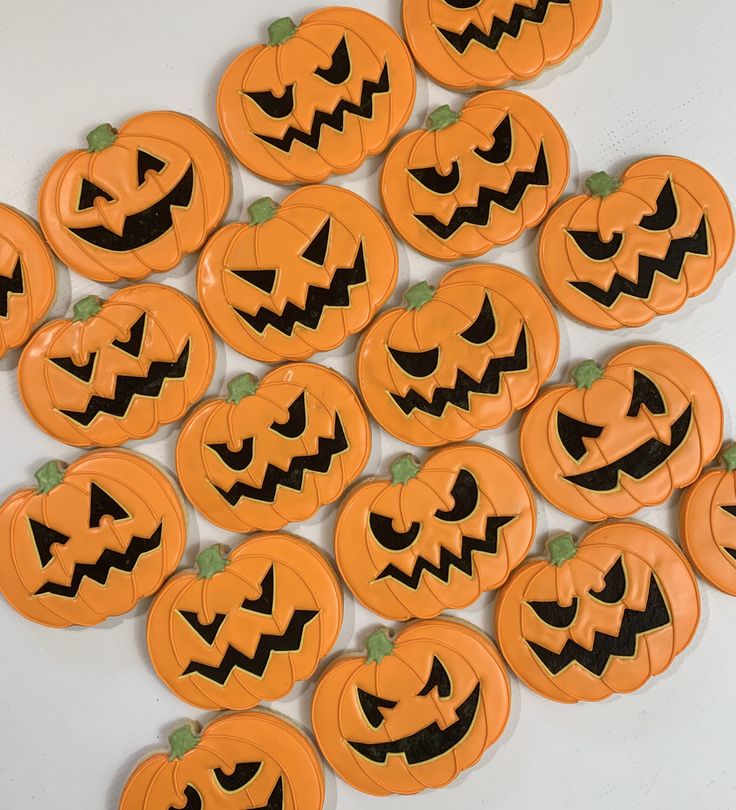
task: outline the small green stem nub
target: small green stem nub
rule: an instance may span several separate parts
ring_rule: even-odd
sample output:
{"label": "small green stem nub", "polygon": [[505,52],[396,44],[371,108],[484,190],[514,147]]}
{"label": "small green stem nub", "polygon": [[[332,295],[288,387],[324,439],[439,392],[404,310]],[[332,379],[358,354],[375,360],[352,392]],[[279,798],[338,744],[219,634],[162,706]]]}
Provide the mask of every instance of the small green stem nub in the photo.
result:
{"label": "small green stem nub", "polygon": [[195,732],[196,724],[190,723],[177,728],[170,734],[168,738],[170,749],[170,761],[183,758],[185,754],[194,749],[200,743],[200,738]]}
{"label": "small green stem nub", "polygon": [[427,127],[429,131],[440,131],[456,123],[460,120],[460,114],[453,111],[449,105],[442,105],[429,115],[427,121]]}
{"label": "small green stem nub", "polygon": [[268,46],[275,46],[283,44],[296,34],[298,27],[290,17],[283,17],[270,24],[268,28],[269,39]]}
{"label": "small green stem nub", "polygon": [[250,224],[255,225],[260,225],[271,219],[276,215],[279,206],[271,198],[265,197],[257,200],[247,208]]}
{"label": "small green stem nub", "polygon": [[67,464],[57,460],[53,460],[46,463],[37,470],[34,475],[38,484],[38,492],[44,494],[48,493],[63,482]]}
{"label": "small green stem nub", "polygon": [[586,185],[592,196],[605,197],[617,191],[621,187],[622,183],[619,179],[614,178],[604,171],[600,171],[590,176],[586,181]]}
{"label": "small green stem nub", "polygon": [[245,397],[255,395],[259,385],[257,378],[252,374],[247,372],[230,380],[227,387],[228,393],[226,401],[229,403],[238,404]]}
{"label": "small green stem nub", "polygon": [[117,130],[112,127],[109,123],[105,123],[98,126],[87,134],[86,138],[88,146],[87,152],[94,153],[102,151],[115,143],[117,136]]}
{"label": "small green stem nub", "polygon": [[390,467],[392,485],[399,484],[404,484],[416,477],[421,468],[419,462],[410,454],[404,454],[395,460]]}
{"label": "small green stem nub", "polygon": [[76,302],[73,308],[73,316],[72,320],[76,322],[81,321],[86,321],[99,313],[103,305],[103,301],[97,296],[91,295],[83,298]]}
{"label": "small green stem nub", "polygon": [[367,653],[365,662],[369,664],[373,662],[380,664],[385,657],[392,654],[395,646],[391,639],[388,628],[382,627],[370,634],[366,640],[365,645]]}
{"label": "small green stem nub", "polygon": [[736,470],[736,444],[731,444],[724,449],[721,454],[721,458],[726,468],[726,470],[730,472]]}
{"label": "small green stem nub", "polygon": [[210,579],[224,570],[229,564],[226,549],[220,544],[211,546],[203,551],[197,556],[196,560],[199,571],[199,577],[202,579]]}
{"label": "small green stem nub", "polygon": [[571,372],[571,376],[578,388],[583,388],[590,389],[595,382],[604,376],[604,370],[593,360],[586,360],[575,366]]}
{"label": "small green stem nub", "polygon": [[422,281],[407,290],[405,294],[405,299],[408,309],[419,309],[427,303],[433,298],[436,289],[430,285],[426,281]]}
{"label": "small green stem nub", "polygon": [[551,563],[556,566],[560,566],[575,556],[577,552],[577,548],[573,536],[568,533],[556,537],[549,540],[547,544],[547,548]]}

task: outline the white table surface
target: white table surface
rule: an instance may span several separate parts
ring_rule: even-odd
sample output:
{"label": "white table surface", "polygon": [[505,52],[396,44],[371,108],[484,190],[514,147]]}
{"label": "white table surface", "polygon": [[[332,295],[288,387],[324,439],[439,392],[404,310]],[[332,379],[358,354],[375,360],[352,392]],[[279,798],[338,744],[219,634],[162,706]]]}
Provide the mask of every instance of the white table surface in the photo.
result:
{"label": "white table surface", "polygon": [[[549,808],[736,808],[736,629],[736,601],[702,584],[703,616],[695,641],[664,675],[633,695],[617,697],[596,705],[559,705],[536,696],[513,679],[512,717],[500,742],[451,787],[412,798],[377,799],[357,793],[328,772],[326,809],[361,810],[378,807]],[[134,113],[156,109],[179,109],[215,127],[215,90],[223,69],[241,48],[264,40],[267,23],[286,14],[297,20],[314,7],[299,0],[125,0],[0,0],[0,200],[33,214],[40,181],[60,152],[79,146],[86,132],[100,122],[119,123]],[[114,810],[129,770],[144,755],[164,744],[167,731],[184,717],[208,718],[172,696],[154,675],[145,651],[145,607],[96,629],[53,631],[27,622],[0,601],[0,808],[11,810]],[[734,94],[736,7],[730,0],[609,0],[594,36],[566,63],[523,88],[551,109],[569,136],[573,151],[570,192],[593,170],[621,171],[632,159],[659,153],[681,154],[703,163],[718,177],[732,198],[736,187],[736,98]],[[713,374],[726,404],[726,437],[734,434],[730,408],[736,400],[734,295],[736,282],[727,266],[710,290],[677,313],[636,330],[608,334],[586,328],[560,314],[562,349],[555,380],[563,379],[571,361],[609,355],[618,346],[645,340],[671,341],[695,355]],[[13,367],[0,372],[0,497],[31,481],[33,471],[48,458],[72,459],[78,454],[41,433],[22,410]],[[397,302],[410,281],[439,279],[446,268],[402,246]],[[228,220],[239,219],[244,205],[265,194],[281,197],[284,192],[235,167],[235,193]],[[377,619],[347,596],[344,627],[336,649],[353,648]],[[534,233],[488,257],[535,275]],[[412,126],[420,125],[431,108],[459,98],[420,76]],[[189,510],[192,530],[184,562],[191,564],[200,545],[233,538]],[[290,527],[329,551],[335,509],[328,506],[307,524]],[[377,203],[377,160],[338,182]],[[550,531],[584,528],[540,500],[538,546]],[[172,469],[175,433],[167,429],[138,448]],[[212,391],[237,371],[262,369],[220,344],[220,366]],[[300,686],[277,708],[306,726],[312,688]],[[374,426],[374,449],[367,472],[381,471],[400,446]],[[477,437],[517,458],[517,418],[504,428]],[[106,289],[71,273],[71,289],[63,274],[59,311],[65,311],[71,298]],[[638,517],[673,533],[678,497],[661,508],[644,510]],[[352,0],[354,4],[399,25],[399,0]],[[354,339],[335,352],[315,358],[351,376]],[[489,632],[493,601],[489,595],[461,614]],[[161,280],[194,294],[191,261]]]}

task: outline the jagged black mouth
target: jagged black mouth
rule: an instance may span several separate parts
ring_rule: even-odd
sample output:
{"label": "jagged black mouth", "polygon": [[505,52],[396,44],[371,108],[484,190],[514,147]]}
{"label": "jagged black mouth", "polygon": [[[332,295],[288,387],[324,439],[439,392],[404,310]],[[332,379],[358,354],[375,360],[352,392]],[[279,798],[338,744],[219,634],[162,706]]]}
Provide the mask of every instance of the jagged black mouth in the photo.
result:
{"label": "jagged black mouth", "polygon": [[595,676],[602,677],[612,657],[632,657],[636,654],[639,636],[666,626],[670,623],[670,614],[664,598],[654,575],[650,575],[648,598],[644,610],[624,609],[619,634],[615,636],[599,631],[595,632],[592,649],[586,649],[569,638],[560,652],[556,653],[527,639],[527,643],[545,668],[553,675],[557,675],[575,661]]}
{"label": "jagged black mouth", "polygon": [[504,373],[523,371],[528,368],[528,358],[526,332],[526,326],[522,327],[513,355],[508,357],[490,358],[481,379],[477,381],[461,369],[457,371],[456,383],[453,388],[439,387],[434,390],[431,401],[413,389],[403,396],[391,392],[391,397],[402,411],[408,416],[416,409],[435,417],[441,417],[449,404],[465,411],[470,411],[470,394],[499,395],[501,378]]}
{"label": "jagged black mouth", "polygon": [[298,491],[302,489],[304,474],[308,472],[324,474],[329,470],[334,457],[348,449],[348,443],[339,414],[335,413],[335,433],[333,438],[319,437],[316,453],[293,457],[286,471],[269,463],[266,468],[262,484],[257,487],[238,481],[227,490],[215,485],[215,490],[234,508],[242,498],[271,503],[275,500],[278,487],[283,487]]}
{"label": "jagged black mouth", "polygon": [[172,228],[173,222],[171,208],[176,207],[187,208],[191,202],[194,186],[194,167],[190,164],[180,181],[165,197],[147,209],[126,217],[122,234],[118,234],[103,226],[96,226],[81,228],[69,228],[70,231],[83,240],[97,247],[112,251],[123,252],[139,249],[156,240]]}
{"label": "jagged black mouth", "polygon": [[319,614],[319,610],[295,610],[283,635],[267,634],[261,635],[256,649],[252,657],[244,654],[232,645],[228,645],[219,665],[215,666],[193,661],[185,669],[181,676],[199,675],[223,687],[234,670],[238,669],[258,678],[262,677],[269,663],[272,654],[298,652],[301,648],[305,629]]}
{"label": "jagged black mouth", "polygon": [[249,326],[261,335],[269,326],[291,337],[295,326],[299,324],[308,329],[316,329],[321,322],[323,313],[326,308],[344,308],[350,305],[351,288],[367,281],[363,243],[361,242],[353,266],[346,268],[336,268],[328,288],[309,285],[304,307],[300,307],[288,301],[282,313],[278,314],[266,307],[260,307],[255,314],[250,314],[234,307],[237,315]]}
{"label": "jagged black mouth", "polygon": [[493,203],[513,212],[517,209],[529,187],[534,186],[548,186],[550,177],[543,143],[540,147],[534,171],[516,171],[506,192],[484,186],[479,187],[477,204],[473,206],[460,206],[456,208],[449,222],[443,223],[433,215],[413,214],[416,219],[441,239],[449,239],[464,225],[468,224],[480,227],[489,227]]}
{"label": "jagged black mouth", "polygon": [[290,126],[282,137],[276,137],[255,133],[258,138],[272,146],[284,152],[290,152],[294,142],[298,141],[315,150],[319,148],[322,128],[327,127],[342,133],[344,129],[346,115],[351,114],[364,119],[369,119],[373,117],[373,102],[376,95],[388,93],[390,88],[388,65],[384,64],[381,74],[377,82],[363,80],[360,103],[356,103],[346,99],[341,100],[332,112],[317,110],[314,115],[312,126],[309,132]]}
{"label": "jagged black mouth", "polygon": [[384,743],[362,743],[348,740],[348,745],[364,757],[374,763],[385,764],[390,755],[402,755],[410,766],[430,761],[451,751],[463,741],[473,726],[480,702],[481,686],[479,682],[469,696],[456,710],[457,721],[443,730],[436,722],[413,734],[401,739]]}
{"label": "jagged black mouth", "polygon": [[515,4],[508,20],[494,16],[488,34],[472,22],[460,33],[438,27],[439,33],[462,55],[474,41],[491,50],[496,50],[505,35],[517,39],[524,23],[541,24],[545,21],[549,6],[553,4],[570,5],[571,0],[538,0],[536,6],[532,7]]}
{"label": "jagged black mouth", "polygon": [[15,294],[22,294],[24,291],[24,283],[21,259],[18,257],[11,276],[0,276],[0,317],[7,317],[10,295]]}
{"label": "jagged black mouth", "polygon": [[660,274],[675,281],[679,280],[688,254],[703,255],[708,256],[709,245],[706,216],[702,216],[698,229],[692,236],[674,239],[670,243],[665,258],[659,259],[644,255],[638,256],[638,279],[634,281],[615,272],[608,289],[589,282],[572,281],[567,283],[604,307],[612,307],[621,295],[626,295],[634,298],[649,299],[656,279],[656,275]]}
{"label": "jagged black mouth", "polygon": [[75,565],[70,583],[64,584],[48,582],[35,592],[36,597],[48,594],[69,598],[76,598],[84,580],[88,579],[101,585],[106,584],[111,571],[119,571],[129,574],[133,571],[141,557],[161,547],[162,535],[162,523],[159,524],[155,531],[148,537],[133,536],[125,552],[105,548],[95,563],[79,563]]}
{"label": "jagged black mouth", "polygon": [[652,438],[618,460],[598,469],[583,473],[564,477],[564,479],[577,486],[591,491],[606,492],[618,488],[620,474],[624,474],[636,480],[641,480],[665,463],[682,444],[688,436],[692,419],[692,405],[691,403],[672,425],[670,444],[663,442],[656,438]]}
{"label": "jagged black mouth", "polygon": [[514,520],[514,516],[487,517],[484,538],[480,539],[463,535],[460,556],[441,546],[439,563],[435,565],[421,556],[418,557],[411,573],[406,573],[392,564],[388,565],[376,578],[376,581],[391,578],[414,590],[419,588],[423,575],[433,576],[445,584],[449,583],[452,570],[456,569],[469,578],[473,576],[473,558],[475,554],[497,555],[499,529]]}
{"label": "jagged black mouth", "polygon": [[174,362],[158,361],[152,362],[146,376],[117,376],[114,397],[107,397],[92,395],[84,411],[78,411],[61,409],[61,413],[78,423],[86,427],[102,412],[117,417],[124,417],[135,397],[158,397],[164,385],[169,380],[180,379],[186,376],[188,364],[190,345],[189,339]]}

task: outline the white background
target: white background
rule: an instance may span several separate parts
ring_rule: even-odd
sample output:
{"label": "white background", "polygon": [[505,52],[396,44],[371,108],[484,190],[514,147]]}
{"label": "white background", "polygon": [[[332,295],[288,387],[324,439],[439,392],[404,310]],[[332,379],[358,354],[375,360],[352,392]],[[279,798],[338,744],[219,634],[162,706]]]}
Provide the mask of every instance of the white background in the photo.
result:
{"label": "white background", "polygon": [[[385,805],[392,808],[596,808],[736,808],[736,664],[735,601],[703,584],[703,618],[696,640],[666,673],[634,695],[617,697],[597,705],[559,705],[536,696],[514,679],[512,715],[504,737],[476,766],[447,789],[412,798],[377,799],[358,794],[328,772],[327,810],[362,810]],[[121,123],[133,113],[170,108],[195,116],[215,129],[215,88],[226,65],[242,48],[264,40],[267,22],[288,14],[296,20],[315,7],[299,1],[205,0],[0,0],[0,199],[33,215],[40,181],[60,152],[83,145],[84,134],[100,122]],[[93,630],[50,630],[28,623],[1,602],[0,615],[0,808],[11,810],[114,810],[126,775],[140,758],[161,745],[168,731],[184,717],[208,718],[172,696],[153,674],[145,648],[145,607]],[[731,197],[736,189],[736,102],[733,91],[736,6],[729,0],[614,0],[606,0],[603,16],[591,39],[566,63],[523,88],[551,109],[569,136],[574,151],[569,193],[593,170],[619,171],[636,158],[661,153],[681,154],[703,163],[718,177]],[[560,314],[562,349],[555,380],[563,380],[570,363],[591,356],[603,359],[621,345],[647,340],[671,341],[695,355],[715,377],[726,407],[726,436],[733,435],[730,408],[736,400],[734,297],[736,281],[727,267],[710,290],[676,314],[635,331],[608,334],[585,328]],[[35,429],[18,399],[14,368],[0,372],[0,497],[32,482],[32,472],[48,458],[73,459],[76,453]],[[281,198],[284,193],[234,166],[235,195],[228,219],[239,219],[244,205],[265,194]],[[446,269],[402,246],[397,302],[410,281],[437,280]],[[353,648],[377,619],[347,597],[344,628],[336,649]],[[488,258],[536,276],[533,233],[514,245],[493,251]],[[432,108],[458,99],[420,76],[412,127],[420,125]],[[184,562],[191,564],[200,544],[233,539],[190,511],[191,534]],[[290,527],[330,551],[334,508],[325,508],[307,525]],[[377,160],[338,182],[377,203]],[[82,294],[106,291],[87,280],[62,270],[61,311]],[[383,471],[400,446],[374,427],[374,450],[367,472]],[[300,687],[277,707],[306,727],[312,687]],[[139,448],[172,469],[175,434],[167,429]],[[238,371],[261,369],[220,344],[221,365],[212,391]],[[551,530],[584,528],[540,501],[539,546]],[[503,429],[477,437],[517,458],[517,418]],[[642,511],[639,517],[673,533],[678,502],[676,497],[664,507]],[[400,0],[353,0],[354,4],[399,25]],[[353,339],[335,353],[315,358],[352,376]],[[492,598],[488,595],[462,614],[488,632],[491,626]],[[163,280],[193,294],[192,261]]]}

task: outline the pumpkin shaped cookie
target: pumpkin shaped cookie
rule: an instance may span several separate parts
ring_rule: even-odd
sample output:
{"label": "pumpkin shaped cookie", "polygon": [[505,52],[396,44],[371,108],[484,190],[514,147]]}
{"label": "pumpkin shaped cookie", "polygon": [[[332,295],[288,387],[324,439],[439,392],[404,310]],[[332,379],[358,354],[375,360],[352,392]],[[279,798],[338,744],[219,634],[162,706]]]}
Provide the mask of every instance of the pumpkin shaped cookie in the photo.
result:
{"label": "pumpkin shaped cookie", "polygon": [[120,799],[119,810],[243,810],[247,808],[262,810],[321,810],[324,802],[324,775],[321,762],[312,744],[293,724],[269,712],[251,711],[217,717],[201,733],[197,723],[178,727],[169,737],[169,752],[152,754],[139,764],[127,781]]}
{"label": "pumpkin shaped cookie", "polygon": [[14,492],[0,508],[0,590],[13,608],[27,618],[49,627],[90,626],[131,610],[139,600],[155,593],[180,561],[186,541],[186,519],[179,496],[167,476],[146,458],[124,450],[101,450],[85,454],[67,466],[57,461],[48,462],[36,472],[38,487]]}
{"label": "pumpkin shaped cookie", "polygon": [[547,67],[561,62],[586,39],[595,25],[602,7],[602,0],[403,0],[402,11],[403,26],[413,55],[424,72],[437,82],[453,89],[471,91],[476,88],[493,88],[515,81],[525,81],[534,77]]}
{"label": "pumpkin shaped cookie", "polygon": [[534,538],[536,507],[530,487],[517,467],[500,453],[480,445],[464,444],[439,449],[420,466],[411,455],[403,455],[391,465],[391,480],[373,479],[356,486],[342,504],[335,527],[335,553],[340,573],[358,600],[385,619],[432,618],[446,609],[461,609],[473,603],[483,592],[498,588],[525,556]]}
{"label": "pumpkin shaped cookie", "polygon": [[443,787],[477,762],[483,753],[498,739],[506,726],[510,708],[510,684],[500,656],[490,640],[470,625],[450,619],[434,619],[409,624],[393,638],[384,627],[367,637],[365,654],[343,656],[329,666],[316,685],[312,706],[312,724],[321,752],[338,775],[355,788],[370,795],[415,794],[427,788]]}
{"label": "pumpkin shaped cookie", "polygon": [[265,361],[308,358],[313,353],[335,349],[350,335],[362,330],[393,291],[398,271],[398,257],[392,234],[381,216],[365,200],[346,190],[327,185],[302,188],[289,195],[279,206],[266,197],[249,206],[250,223],[231,223],[215,233],[200,256],[197,281],[200,302],[212,326],[228,344],[248,357]]}
{"label": "pumpkin shaped cookie", "polygon": [[211,546],[197,557],[198,570],[181,573],[170,579],[159,593],[150,610],[147,636],[149,653],[157,674],[178,697],[193,705],[207,710],[251,708],[263,700],[272,701],[287,695],[296,682],[309,678],[336,640],[342,623],[342,591],[336,575],[322,553],[305,541],[287,534],[262,534],[249,539],[228,555],[221,546]]}
{"label": "pumpkin shaped cookie", "polygon": [[556,365],[559,347],[559,335],[553,309],[537,287],[522,274],[501,266],[477,264],[458,268],[446,274],[436,289],[423,281],[406,292],[407,307],[387,310],[365,332],[357,356],[357,376],[361,393],[372,416],[387,432],[413,445],[432,446],[467,439],[481,430],[498,427],[531,402]]}
{"label": "pumpkin shaped cookie", "polygon": [[214,135],[196,120],[175,112],[148,112],[127,120],[118,130],[105,123],[92,130],[87,137],[88,148],[71,151],[58,159],[44,180],[38,202],[40,224],[49,243],[63,261],[82,275],[100,282],[141,279],[153,272],[165,272],[175,267],[185,255],[197,251],[224,216],[231,198],[231,180],[228,160]]}
{"label": "pumpkin shaped cookie", "polygon": [[736,445],[732,444],[721,453],[723,466],[705,471],[683,494],[680,506],[679,521],[679,532],[685,552],[699,573],[713,585],[725,593],[736,596]]}
{"label": "pumpkin shaped cookie", "polygon": [[113,446],[152,435],[160,426],[177,420],[205,393],[214,372],[215,352],[212,336],[205,320],[193,302],[184,294],[172,288],[155,284],[142,284],[121,289],[105,301],[91,295],[75,303],[72,320],[58,319],[43,326],[27,344],[21,356],[18,369],[20,393],[26,409],[40,428],[58,440],[74,446]]}
{"label": "pumpkin shaped cookie", "polygon": [[431,257],[446,260],[480,256],[493,247],[514,241],[525,230],[540,222],[565,188],[569,172],[568,143],[559,125],[544,107],[527,96],[511,91],[489,91],[472,97],[457,114],[445,104],[429,116],[427,128],[413,131],[398,140],[386,157],[381,176],[381,193],[384,209],[397,233],[415,249]]}
{"label": "pumpkin shaped cookie", "polygon": [[677,490],[695,481],[704,465],[714,458],[722,441],[723,409],[715,385],[703,367],[685,352],[667,345],[648,344],[629,348],[614,356],[603,369],[590,359],[572,369],[573,385],[557,385],[543,392],[526,412],[520,427],[520,445],[523,464],[533,484],[554,506],[575,517],[591,522],[630,516],[643,507],[661,504]]}
{"label": "pumpkin shaped cookie", "polygon": [[611,522],[594,529],[576,545],[570,534],[553,538],[548,545],[549,559],[534,558],[515,571],[498,596],[495,611],[496,636],[503,655],[518,677],[530,688],[545,697],[562,702],[595,701],[640,688],[650,677],[661,674],[690,643],[700,620],[700,597],[695,577],[684,555],[667,536],[643,524],[632,522]]}
{"label": "pumpkin shaped cookie", "polygon": [[308,363],[293,363],[272,370],[259,382],[248,372],[229,381],[227,398],[214,398],[203,403],[188,418],[180,432],[176,448],[176,462],[179,479],[188,498],[203,515],[217,525],[233,531],[276,530],[290,522],[307,520],[323,505],[333,502],[362,471],[370,454],[371,436],[367,418],[353,389],[336,371]]}
{"label": "pumpkin shaped cookie", "polygon": [[413,109],[415,94],[415,72],[410,53],[400,36],[387,24],[371,14],[352,8],[329,7],[312,12],[298,26],[289,18],[278,19],[268,27],[269,43],[246,48],[230,65],[221,79],[217,96],[217,116],[226,141],[241,163],[258,175],[280,183],[317,183],[331,175],[354,171],[366,157],[381,153],[404,125]]}
{"label": "pumpkin shaped cookie", "polygon": [[10,350],[24,344],[37,324],[46,314],[54,301],[56,289],[56,273],[53,259],[46,243],[30,219],[11,207],[0,204],[0,358]]}
{"label": "pumpkin shaped cookie", "polygon": [[729,200],[721,186],[703,167],[678,157],[655,157],[636,162],[628,168],[619,181],[600,171],[587,179],[588,194],[577,195],[559,204],[544,223],[539,242],[539,263],[545,283],[558,304],[583,323],[605,329],[641,326],[657,315],[671,313],[681,308],[689,298],[706,291],[733,250],[734,222]]}

